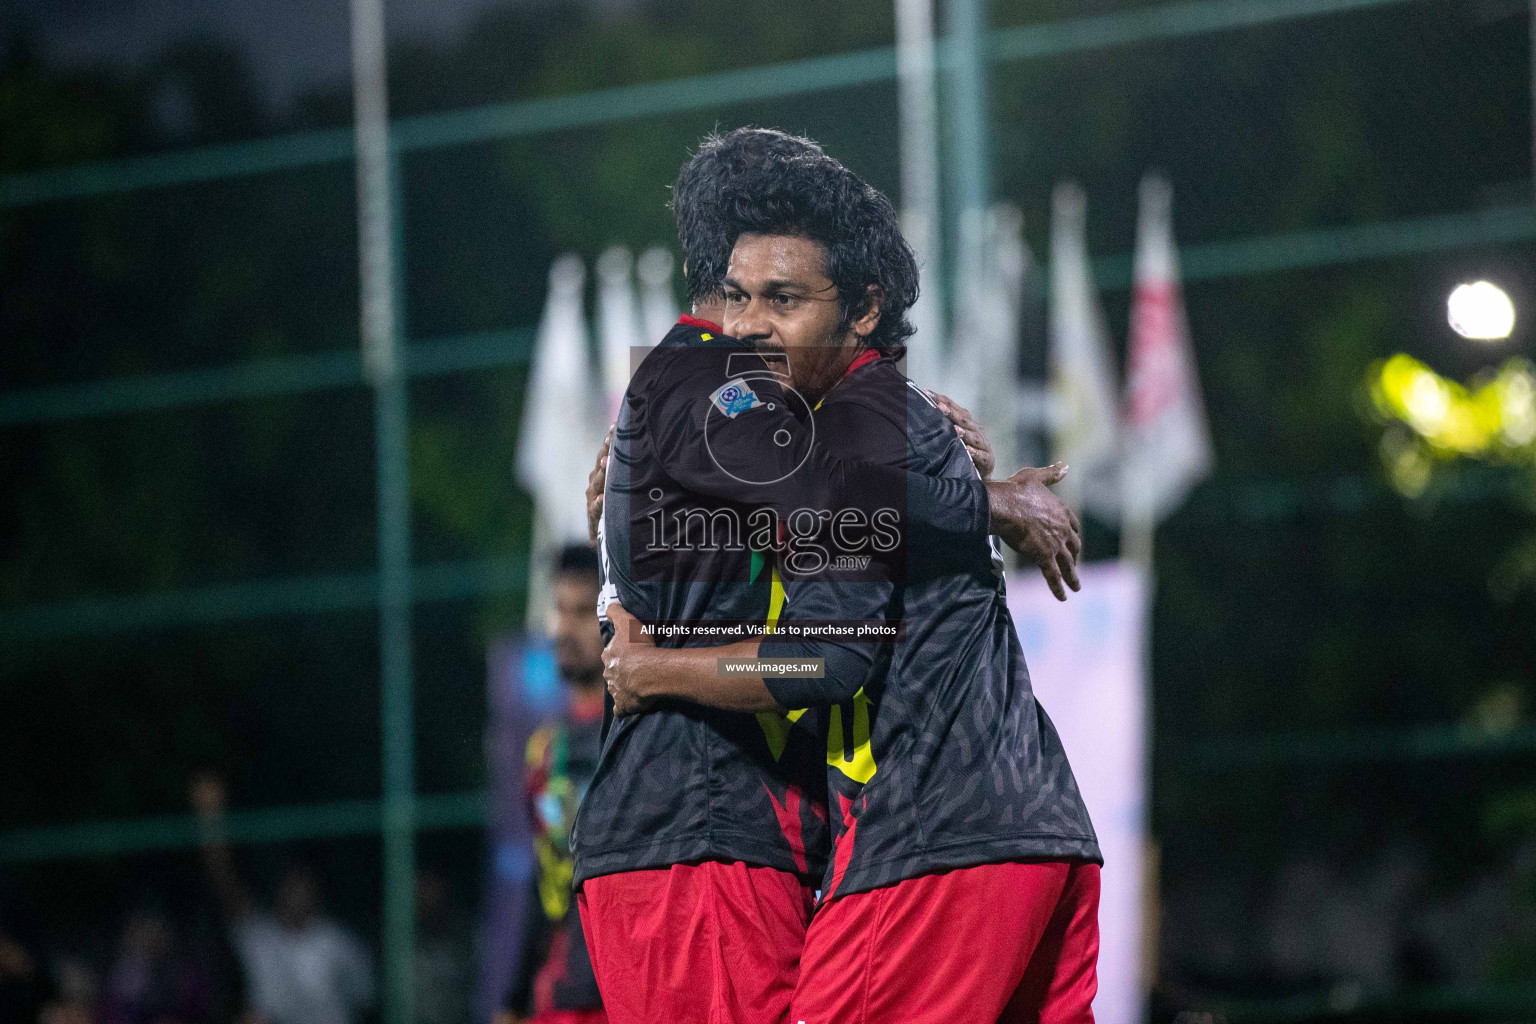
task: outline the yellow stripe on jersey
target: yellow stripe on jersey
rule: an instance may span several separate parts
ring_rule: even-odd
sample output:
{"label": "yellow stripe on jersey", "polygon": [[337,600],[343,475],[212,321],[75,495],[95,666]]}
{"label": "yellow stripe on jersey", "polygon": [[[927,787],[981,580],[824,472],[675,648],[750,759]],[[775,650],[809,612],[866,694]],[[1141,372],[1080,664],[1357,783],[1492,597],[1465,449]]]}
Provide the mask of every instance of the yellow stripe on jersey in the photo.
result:
{"label": "yellow stripe on jersey", "polygon": [[785,590],[775,564],[771,568],[770,599],[770,606],[766,620],[766,627],[770,633],[776,629],[780,617],[786,600]]}
{"label": "yellow stripe on jersey", "polygon": [[[768,743],[770,752],[776,762],[781,759],[792,727],[804,714],[807,709],[794,709],[787,712],[767,711],[758,712],[756,717]],[[770,606],[766,621],[769,633],[776,627],[785,603],[785,592],[776,565],[771,567]]]}
{"label": "yellow stripe on jersey", "polygon": [[767,740],[771,754],[776,762],[781,759],[793,725],[804,715],[807,709],[801,708],[785,712],[771,711],[758,712],[756,716]]}
{"label": "yellow stripe on jersey", "polygon": [[[853,720],[851,724],[850,743],[845,745],[842,705],[834,705],[830,710],[827,745],[827,759],[829,766],[836,768],[852,780],[866,785],[878,771],[871,750],[871,734],[868,698],[861,687],[854,696],[852,702]],[[847,755],[851,746],[852,756]]]}

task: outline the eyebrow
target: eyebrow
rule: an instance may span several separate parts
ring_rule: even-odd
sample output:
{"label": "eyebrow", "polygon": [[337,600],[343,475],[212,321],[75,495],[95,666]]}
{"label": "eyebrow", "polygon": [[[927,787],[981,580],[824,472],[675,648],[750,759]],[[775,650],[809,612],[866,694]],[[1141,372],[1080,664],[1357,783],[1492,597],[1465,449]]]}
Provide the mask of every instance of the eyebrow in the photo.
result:
{"label": "eyebrow", "polygon": [[[791,279],[771,279],[763,283],[761,290],[767,292],[772,292],[790,289],[806,290],[814,293],[827,290],[836,286],[830,280],[825,287],[817,287],[810,282]],[[723,284],[741,291],[746,291],[739,281],[729,276],[724,279]]]}

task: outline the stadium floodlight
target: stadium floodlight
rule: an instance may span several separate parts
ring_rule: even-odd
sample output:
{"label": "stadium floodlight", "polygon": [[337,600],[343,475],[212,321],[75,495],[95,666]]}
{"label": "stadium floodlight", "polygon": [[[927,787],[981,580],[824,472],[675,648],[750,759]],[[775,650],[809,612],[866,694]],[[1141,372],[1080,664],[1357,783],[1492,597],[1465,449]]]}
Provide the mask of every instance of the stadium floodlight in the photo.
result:
{"label": "stadium floodlight", "polygon": [[1493,283],[1484,280],[1458,285],[1450,294],[1447,304],[1448,320],[1451,327],[1461,336],[1469,339],[1490,341],[1506,339],[1513,330],[1515,315],[1513,303],[1505,291]]}

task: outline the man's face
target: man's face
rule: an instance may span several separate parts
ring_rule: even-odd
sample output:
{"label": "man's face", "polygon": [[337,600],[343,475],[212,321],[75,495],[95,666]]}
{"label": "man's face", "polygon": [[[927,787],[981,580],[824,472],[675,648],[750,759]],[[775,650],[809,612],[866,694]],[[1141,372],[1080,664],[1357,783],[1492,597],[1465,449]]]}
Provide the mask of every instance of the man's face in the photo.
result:
{"label": "man's face", "polygon": [[821,243],[795,236],[744,234],[736,241],[725,281],[724,333],[762,349],[787,353],[792,386],[813,401],[826,392],[843,374],[878,321],[878,305],[848,328],[841,327],[837,289],[826,273],[826,249]]}
{"label": "man's face", "polygon": [[557,575],[554,582],[553,636],[556,658],[562,677],[573,683],[590,684],[601,680],[603,640],[596,613],[599,584],[579,574],[567,572]]}

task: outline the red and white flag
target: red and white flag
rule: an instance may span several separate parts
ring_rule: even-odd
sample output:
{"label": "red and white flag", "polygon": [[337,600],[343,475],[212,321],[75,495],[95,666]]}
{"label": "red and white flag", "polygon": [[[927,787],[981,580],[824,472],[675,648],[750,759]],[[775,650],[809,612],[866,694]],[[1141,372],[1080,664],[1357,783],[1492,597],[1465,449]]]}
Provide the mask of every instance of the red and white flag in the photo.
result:
{"label": "red and white flag", "polygon": [[1148,174],[1141,183],[1132,306],[1127,359],[1127,388],[1123,430],[1122,492],[1126,516],[1160,520],[1177,507],[1191,488],[1210,472],[1213,458],[1186,317],[1171,218],[1172,188],[1164,178]]}

